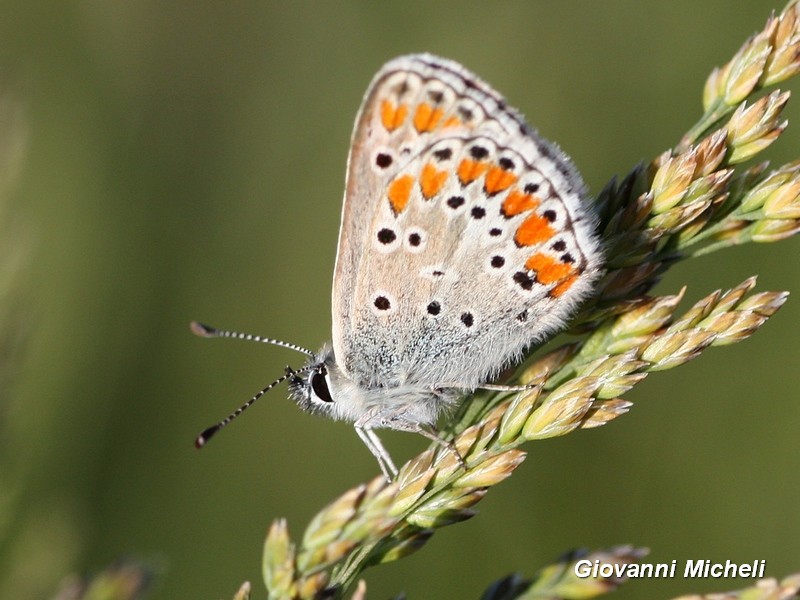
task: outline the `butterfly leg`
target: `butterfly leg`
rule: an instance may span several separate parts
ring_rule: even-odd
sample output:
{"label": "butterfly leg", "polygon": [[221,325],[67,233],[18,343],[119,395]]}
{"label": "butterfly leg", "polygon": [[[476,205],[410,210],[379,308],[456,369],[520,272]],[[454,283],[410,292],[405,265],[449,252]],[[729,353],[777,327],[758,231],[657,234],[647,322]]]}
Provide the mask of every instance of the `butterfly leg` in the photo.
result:
{"label": "butterfly leg", "polygon": [[453,442],[443,439],[434,428],[430,426],[415,424],[416,428],[413,431],[435,442],[453,454],[456,459],[462,468],[466,469],[467,467],[466,463]]}
{"label": "butterfly leg", "polygon": [[496,384],[479,384],[476,388],[485,390],[507,392],[520,392],[534,389],[541,384],[508,385]]}
{"label": "butterfly leg", "polygon": [[461,467],[466,468],[466,464],[464,460],[453,443],[441,437],[433,426],[403,419],[394,415],[389,415],[379,419],[380,426],[395,430],[416,433],[438,444],[454,455]]}
{"label": "butterfly leg", "polygon": [[478,385],[473,388],[465,388],[459,384],[454,383],[452,384],[443,384],[434,389],[433,393],[437,394],[444,390],[452,388],[462,390],[462,394],[466,394],[477,389],[506,392],[520,392],[534,389],[542,384],[537,383],[518,385],[510,385],[483,383]]}
{"label": "butterfly leg", "polygon": [[360,438],[377,460],[383,474],[387,481],[391,482],[398,476],[398,470],[394,464],[388,452],[384,447],[372,428],[363,426],[356,424],[355,429]]}

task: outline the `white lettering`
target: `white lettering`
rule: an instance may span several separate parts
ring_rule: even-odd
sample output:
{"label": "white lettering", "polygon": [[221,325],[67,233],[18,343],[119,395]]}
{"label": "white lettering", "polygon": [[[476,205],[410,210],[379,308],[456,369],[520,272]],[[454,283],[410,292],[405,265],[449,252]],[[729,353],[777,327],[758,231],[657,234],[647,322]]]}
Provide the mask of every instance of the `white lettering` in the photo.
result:
{"label": "white lettering", "polygon": [[706,560],[699,560],[695,561],[691,560],[687,560],[684,571],[684,577],[687,578],[701,577],[705,576],[703,572],[707,562]]}
{"label": "white lettering", "polygon": [[588,560],[584,559],[576,562],[574,568],[574,573],[576,577],[581,578],[587,578],[591,576],[592,566],[592,562]]}
{"label": "white lettering", "polygon": [[[723,577],[729,578],[730,577],[736,577],[738,572],[739,565],[736,564],[729,560],[726,560]],[[730,568],[730,574],[728,573]]]}
{"label": "white lettering", "polygon": [[[583,559],[576,562],[573,568],[575,576],[582,579],[589,578],[670,578],[675,577],[677,565],[677,559],[667,563],[634,563],[628,564],[604,563],[599,560],[593,560]],[[742,577],[763,578],[767,560],[756,560],[751,563],[736,563],[729,559],[722,563],[713,563],[707,559],[698,559],[685,561],[683,578],[729,578]]]}
{"label": "white lettering", "polygon": [[672,569],[674,569],[674,560],[671,567],[669,563],[660,563],[655,565],[655,570],[654,577],[670,577]]}
{"label": "white lettering", "polygon": [[606,578],[610,578],[614,573],[614,567],[617,565],[606,564],[608,563],[601,563],[598,568],[597,571],[601,577]]}

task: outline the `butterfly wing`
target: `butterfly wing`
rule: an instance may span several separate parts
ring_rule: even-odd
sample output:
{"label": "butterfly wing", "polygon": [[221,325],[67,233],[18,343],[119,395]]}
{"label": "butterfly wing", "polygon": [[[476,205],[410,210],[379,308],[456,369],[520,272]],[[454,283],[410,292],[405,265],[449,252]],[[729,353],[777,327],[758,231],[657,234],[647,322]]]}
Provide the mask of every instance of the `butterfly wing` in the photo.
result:
{"label": "butterfly wing", "polygon": [[390,387],[409,384],[431,388],[448,386],[470,388],[486,381],[530,344],[558,329],[589,291],[599,272],[601,256],[589,207],[583,202],[584,184],[568,157],[537,135],[497,92],[457,63],[429,55],[413,55],[395,59],[380,69],[366,93],[353,132],[333,289],[333,347],[338,364],[357,385]]}

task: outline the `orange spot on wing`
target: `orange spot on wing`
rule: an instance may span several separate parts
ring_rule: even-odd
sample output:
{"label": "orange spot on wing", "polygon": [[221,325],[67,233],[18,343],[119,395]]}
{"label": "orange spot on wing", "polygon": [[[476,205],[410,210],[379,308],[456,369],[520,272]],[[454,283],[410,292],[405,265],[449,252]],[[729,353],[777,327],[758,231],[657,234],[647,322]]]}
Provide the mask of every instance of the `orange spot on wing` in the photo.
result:
{"label": "orange spot on wing", "polygon": [[423,102],[417,106],[413,121],[415,127],[419,133],[423,133],[431,131],[437,126],[443,115],[442,109],[438,108],[434,109],[428,104]]}
{"label": "orange spot on wing", "polygon": [[502,191],[514,184],[517,180],[517,176],[513,173],[494,165],[487,173],[484,185],[484,189],[488,194],[492,195]]}
{"label": "orange spot on wing", "polygon": [[536,280],[543,284],[548,284],[560,281],[572,274],[573,268],[568,264],[560,262],[548,255],[541,253],[537,253],[529,257],[525,264],[526,269],[536,272]]}
{"label": "orange spot on wing", "polygon": [[381,120],[384,127],[390,132],[391,132],[400,127],[406,118],[408,113],[408,107],[402,104],[396,107],[390,100],[383,100],[381,107]]}
{"label": "orange spot on wing", "polygon": [[461,121],[458,117],[454,116],[452,116],[445,120],[445,121],[441,127],[445,128],[453,127],[461,125]]}
{"label": "orange spot on wing", "polygon": [[420,188],[425,199],[430,199],[440,192],[448,176],[448,172],[444,170],[438,171],[433,164],[427,163],[423,168],[420,180]]}
{"label": "orange spot on wing", "polygon": [[529,246],[544,242],[551,238],[555,232],[550,225],[550,222],[545,218],[536,214],[530,216],[520,225],[515,234],[515,242],[520,246]]}
{"label": "orange spot on wing", "polygon": [[409,200],[414,180],[413,176],[409,175],[404,175],[391,182],[387,194],[392,209],[395,214],[401,213],[405,208]]}
{"label": "orange spot on wing", "polygon": [[530,194],[525,194],[517,189],[513,189],[508,194],[501,207],[503,215],[509,218],[517,215],[523,212],[533,210],[539,205],[540,200]]}
{"label": "orange spot on wing", "polygon": [[577,281],[578,275],[576,274],[566,279],[553,288],[550,292],[550,295],[554,297],[558,297],[562,295]]}
{"label": "orange spot on wing", "polygon": [[488,164],[482,162],[474,161],[470,159],[463,159],[458,166],[457,172],[460,183],[465,186],[479,177],[485,172],[488,167]]}

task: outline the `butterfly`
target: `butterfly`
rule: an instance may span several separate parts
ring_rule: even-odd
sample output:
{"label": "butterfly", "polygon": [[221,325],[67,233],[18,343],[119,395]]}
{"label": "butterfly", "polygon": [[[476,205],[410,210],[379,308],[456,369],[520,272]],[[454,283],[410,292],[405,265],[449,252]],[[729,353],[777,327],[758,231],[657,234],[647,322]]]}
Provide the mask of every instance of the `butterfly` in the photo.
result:
{"label": "butterfly", "polygon": [[479,388],[524,389],[490,384],[502,369],[521,360],[525,350],[559,330],[591,291],[602,270],[602,251],[585,186],[574,164],[556,145],[543,139],[494,89],[456,62],[424,53],[396,58],[380,68],[366,92],[352,134],[332,292],[333,340],[317,352],[268,338],[219,330],[193,322],[194,333],[206,337],[234,337],[281,345],[308,354],[309,360],[301,369],[291,369],[230,416],[203,432],[196,441],[199,447],[273,386],[288,379],[291,396],[304,411],[351,422],[389,480],[399,472],[374,431],[383,428],[419,433],[446,445],[434,427],[440,416],[452,411],[465,395]]}

